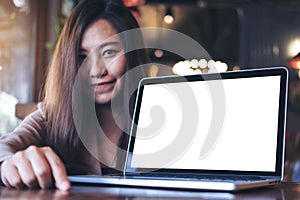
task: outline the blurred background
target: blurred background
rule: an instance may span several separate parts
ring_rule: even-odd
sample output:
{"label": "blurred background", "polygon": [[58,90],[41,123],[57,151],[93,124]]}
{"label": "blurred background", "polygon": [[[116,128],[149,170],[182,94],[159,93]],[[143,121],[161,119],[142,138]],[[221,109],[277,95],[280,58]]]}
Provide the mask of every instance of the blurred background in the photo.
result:
{"label": "blurred background", "polygon": [[[176,74],[186,74],[201,69],[203,73],[209,73],[210,69],[209,63],[213,63],[223,71],[279,66],[285,66],[290,72],[288,105],[286,139],[286,162],[285,181],[300,181],[300,172],[298,168],[300,160],[300,79],[300,0],[159,0],[119,0],[126,6],[130,8],[138,21],[141,27],[159,27],[172,29],[187,35],[199,43],[211,56],[211,60],[196,58],[189,60],[184,60],[177,55],[158,49],[149,49],[149,56],[155,62],[169,66],[170,71]],[[57,38],[66,19],[74,7],[80,0],[0,0],[0,136],[12,131],[28,113],[34,110],[39,98],[39,93]],[[163,75],[167,72],[156,67],[152,72],[152,76]],[[149,40],[158,41],[163,37],[167,38],[167,35],[154,35]]]}

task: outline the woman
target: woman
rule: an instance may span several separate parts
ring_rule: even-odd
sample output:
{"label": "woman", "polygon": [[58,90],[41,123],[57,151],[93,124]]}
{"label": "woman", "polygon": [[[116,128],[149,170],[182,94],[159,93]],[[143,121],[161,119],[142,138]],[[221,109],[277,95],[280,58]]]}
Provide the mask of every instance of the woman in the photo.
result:
{"label": "woman", "polygon": [[[129,34],[119,34],[139,27],[130,11],[119,5],[98,0],[84,0],[77,5],[68,19],[59,38],[42,92],[42,102],[38,106],[38,110],[26,118],[15,131],[1,138],[0,143],[1,181],[7,186],[18,188],[33,188],[38,187],[47,188],[53,185],[60,189],[65,190],[70,189],[70,183],[66,174],[93,173],[105,173],[104,169],[114,168],[121,169],[119,166],[123,163],[124,155],[115,150],[106,152],[106,141],[124,150],[128,139],[126,129],[130,124],[131,119],[127,116],[126,120],[121,120],[121,124],[126,127],[120,127],[118,120],[126,118],[121,114],[127,112],[132,113],[133,107],[134,95],[128,94],[128,90],[133,91],[138,80],[146,75],[146,70],[135,70],[134,76],[123,76],[134,68],[147,62],[146,52],[139,48],[142,43],[141,33],[137,30]],[[97,157],[93,148],[89,149],[89,141],[95,142],[94,137],[97,137],[96,151],[103,156]],[[90,124],[95,115],[99,129],[94,129],[95,124]],[[107,140],[99,141],[99,136]],[[92,99],[94,106],[89,106]],[[119,104],[112,105],[115,100]],[[101,134],[94,132],[100,130]],[[124,105],[119,105],[121,100]]]}

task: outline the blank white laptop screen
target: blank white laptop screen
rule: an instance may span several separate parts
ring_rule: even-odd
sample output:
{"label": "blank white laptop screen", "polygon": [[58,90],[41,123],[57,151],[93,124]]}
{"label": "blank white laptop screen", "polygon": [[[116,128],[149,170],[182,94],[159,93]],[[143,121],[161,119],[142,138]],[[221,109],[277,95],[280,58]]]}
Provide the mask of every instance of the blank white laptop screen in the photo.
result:
{"label": "blank white laptop screen", "polygon": [[[256,77],[201,81],[170,83],[166,83],[145,85],[143,91],[143,96],[141,104],[130,167],[134,168],[173,169],[220,170],[276,172],[276,155],[278,127],[279,96],[280,94],[280,76],[263,76],[261,77]],[[187,106],[192,106],[197,114],[196,120],[197,124],[193,138],[188,147],[175,146],[170,145],[175,139],[182,125],[183,117],[183,109]],[[169,158],[164,157],[153,159],[149,162],[149,158],[147,155],[160,151],[167,148],[174,148],[171,152],[179,148],[184,149],[184,152],[171,161],[166,163],[161,161]],[[214,115],[221,115],[218,120],[220,131],[215,134],[214,141],[209,141],[210,145],[209,149],[205,155],[201,155],[201,150],[205,145],[207,135],[211,131],[212,121],[216,120]],[[143,133],[144,129],[162,118],[154,119],[153,114],[156,108],[163,109],[162,124],[161,128],[154,133],[147,136]],[[190,101],[179,98],[173,90],[181,84],[187,84],[193,93],[193,95],[187,95],[183,98],[195,98],[196,105],[188,105]],[[218,91],[208,85],[221,84],[223,95],[218,95]],[[216,110],[212,103],[218,101],[222,107],[221,111]],[[220,98],[214,101],[212,98]],[[195,116],[192,116],[194,121]]]}

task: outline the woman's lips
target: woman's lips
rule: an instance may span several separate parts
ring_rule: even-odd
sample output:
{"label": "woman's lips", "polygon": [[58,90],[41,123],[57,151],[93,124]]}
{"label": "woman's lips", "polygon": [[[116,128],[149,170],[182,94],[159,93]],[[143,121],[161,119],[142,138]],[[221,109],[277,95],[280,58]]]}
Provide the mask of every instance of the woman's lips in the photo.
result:
{"label": "woman's lips", "polygon": [[99,89],[103,89],[110,86],[115,83],[115,80],[110,81],[102,82],[101,82],[93,84],[92,85],[96,90]]}

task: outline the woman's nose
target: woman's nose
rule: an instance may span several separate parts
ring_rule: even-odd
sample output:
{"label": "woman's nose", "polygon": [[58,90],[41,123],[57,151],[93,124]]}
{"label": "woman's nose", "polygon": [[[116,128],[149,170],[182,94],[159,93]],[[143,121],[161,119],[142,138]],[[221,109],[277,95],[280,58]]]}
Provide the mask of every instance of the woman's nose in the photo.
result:
{"label": "woman's nose", "polygon": [[106,75],[107,75],[108,72],[104,63],[104,62],[101,61],[101,59],[97,59],[97,61],[93,62],[93,63],[90,70],[90,77],[93,78],[100,78]]}

